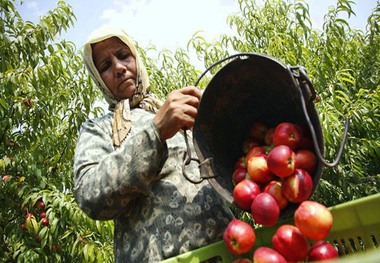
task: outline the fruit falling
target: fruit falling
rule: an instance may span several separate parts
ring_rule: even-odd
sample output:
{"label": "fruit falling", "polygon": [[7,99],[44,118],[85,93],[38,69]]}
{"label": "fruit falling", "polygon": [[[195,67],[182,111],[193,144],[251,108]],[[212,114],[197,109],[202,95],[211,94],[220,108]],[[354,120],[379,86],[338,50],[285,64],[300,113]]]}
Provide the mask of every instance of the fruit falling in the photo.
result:
{"label": "fruit falling", "polygon": [[[233,219],[224,233],[224,239],[227,249],[235,255],[245,254],[250,246],[255,250],[252,259],[242,258],[233,262],[251,262],[256,263],[279,262],[311,262],[315,260],[325,260],[339,257],[336,247],[324,239],[328,236],[332,227],[333,219],[330,210],[320,203],[309,200],[314,188],[313,181],[318,165],[318,161],[313,146],[312,141],[303,125],[287,122],[280,123],[274,127],[269,127],[261,122],[254,122],[248,130],[249,137],[244,140],[242,147],[242,154],[236,161],[232,179],[234,187],[233,191],[234,205],[251,214],[255,224],[265,227],[277,227],[276,231],[272,238],[272,247],[254,247],[256,237],[253,227],[243,223],[238,219]],[[279,214],[291,204],[296,206],[294,214],[294,225],[288,224],[278,224]]]}
{"label": "fruit falling", "polygon": [[[242,155],[236,160],[232,178],[234,188],[242,179],[254,181],[260,188],[262,192],[267,192],[273,196],[277,202],[280,210],[284,210],[289,204],[298,204],[310,198],[314,187],[312,179],[315,173],[318,164],[316,156],[309,144],[304,142],[310,142],[311,140],[304,126],[289,122],[282,122],[273,127],[269,127],[262,122],[253,122],[247,131],[248,137],[243,140],[242,147]],[[240,200],[234,204],[247,212],[247,202]],[[245,203],[244,207],[238,205],[239,203]],[[235,192],[242,191],[237,189]]]}

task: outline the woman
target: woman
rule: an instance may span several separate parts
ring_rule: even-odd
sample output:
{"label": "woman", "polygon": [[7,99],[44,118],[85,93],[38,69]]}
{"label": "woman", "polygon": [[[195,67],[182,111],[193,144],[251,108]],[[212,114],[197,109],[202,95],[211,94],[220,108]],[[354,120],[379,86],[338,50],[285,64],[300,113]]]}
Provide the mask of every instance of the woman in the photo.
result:
{"label": "woman", "polygon": [[[163,104],[149,92],[149,80],[146,69],[142,63],[132,40],[124,31],[111,28],[102,28],[95,31],[89,38],[84,47],[84,62],[91,76],[103,93],[111,111],[103,117],[87,121],[83,124],[78,138],[74,162],[75,192],[78,205],[92,218],[98,220],[114,220],[115,226],[114,246],[115,246],[115,262],[156,262],[206,245],[221,239],[224,229],[233,216],[229,209],[213,188],[206,182],[195,185],[186,180],[182,173],[182,165],[186,147],[183,135],[179,131],[184,127],[191,128],[194,124],[201,93],[196,87],[185,87],[170,93]],[[191,177],[200,178],[197,163],[191,162],[186,171]]]}

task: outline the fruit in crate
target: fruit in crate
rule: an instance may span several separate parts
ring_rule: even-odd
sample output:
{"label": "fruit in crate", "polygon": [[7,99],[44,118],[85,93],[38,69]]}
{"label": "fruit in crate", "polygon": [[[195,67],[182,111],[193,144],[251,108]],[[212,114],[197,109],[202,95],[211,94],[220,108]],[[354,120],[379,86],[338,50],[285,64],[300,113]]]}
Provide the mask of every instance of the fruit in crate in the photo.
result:
{"label": "fruit in crate", "polygon": [[278,145],[269,152],[267,159],[267,165],[270,171],[277,176],[281,177],[285,177],[289,176],[294,173],[295,167],[295,154],[293,150],[288,146],[284,145]]}
{"label": "fruit in crate", "polygon": [[267,247],[260,247],[256,249],[253,255],[253,262],[256,263],[287,263],[286,259],[279,253],[275,250],[271,248]]}
{"label": "fruit in crate", "polygon": [[296,203],[300,203],[308,199],[311,195],[313,187],[313,182],[311,177],[307,171],[300,169],[295,169],[295,172],[290,176],[283,178],[282,183],[282,192],[285,197],[291,202]]}
{"label": "fruit in crate", "polygon": [[223,239],[226,246],[229,252],[236,255],[246,253],[252,249],[254,245],[256,240],[256,236],[254,230],[251,225],[245,222],[238,219],[232,219],[228,225],[223,234]]}
{"label": "fruit in crate", "polygon": [[289,146],[292,150],[295,150],[298,146],[301,141],[302,136],[301,132],[301,128],[296,124],[288,122],[282,122],[276,126],[273,135],[273,145],[276,146],[281,145],[285,145]]}
{"label": "fruit in crate", "polygon": [[252,202],[257,195],[261,192],[260,188],[257,183],[249,179],[244,179],[235,186],[233,190],[233,199],[235,204],[242,209],[248,211],[250,211]]}
{"label": "fruit in crate", "polygon": [[328,208],[320,203],[314,201],[308,200],[301,203],[294,213],[294,218],[295,224],[307,238],[314,240],[321,240],[325,239],[330,232],[333,222],[333,218],[332,214]]}
{"label": "fruit in crate", "polygon": [[247,161],[247,172],[248,174],[255,182],[265,184],[272,180],[272,174],[267,165],[267,156],[264,154],[260,154],[258,155],[253,156],[248,160]]}
{"label": "fruit in crate", "polygon": [[276,201],[273,196],[268,193],[262,192],[257,195],[253,200],[251,208],[251,213],[254,220],[256,224],[260,224],[266,226],[273,226],[277,223],[280,213],[280,209]]}
{"label": "fruit in crate", "polygon": [[272,238],[272,244],[274,249],[282,255],[283,255],[286,260],[290,262],[305,261],[308,255],[309,247],[307,239],[297,227],[289,224],[284,224],[279,227]]}
{"label": "fruit in crate", "polygon": [[308,259],[309,262],[316,261],[320,261],[338,258],[339,256],[338,252],[334,246],[330,243],[329,242],[324,240],[320,240],[320,241],[315,242],[311,247],[309,252]]}

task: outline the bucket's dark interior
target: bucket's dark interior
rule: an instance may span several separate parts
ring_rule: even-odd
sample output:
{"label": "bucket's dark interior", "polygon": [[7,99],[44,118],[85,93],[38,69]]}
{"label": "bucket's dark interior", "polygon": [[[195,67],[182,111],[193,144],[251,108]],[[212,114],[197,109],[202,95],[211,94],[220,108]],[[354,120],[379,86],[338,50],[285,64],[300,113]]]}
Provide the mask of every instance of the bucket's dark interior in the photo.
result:
{"label": "bucket's dark interior", "polygon": [[[263,55],[254,54],[250,56],[236,59],[228,63],[217,72],[205,89],[200,104],[197,118],[193,130],[195,148],[201,163],[201,176],[216,176],[209,180],[211,184],[229,203],[233,202],[232,194],[233,188],[232,175],[236,161],[242,154],[242,142],[248,135],[248,127],[254,121],[261,121],[269,126],[274,126],[279,123],[286,121],[301,124],[306,124],[306,119],[302,109],[299,92],[296,86],[291,73],[287,67],[275,60]],[[323,153],[323,140],[319,120],[313,104],[309,102],[308,109],[309,115],[316,133],[321,152]],[[313,176],[314,190],[318,183],[322,170],[322,163],[319,162],[317,170]],[[288,217],[294,210],[297,205],[289,205],[281,214],[281,218]]]}

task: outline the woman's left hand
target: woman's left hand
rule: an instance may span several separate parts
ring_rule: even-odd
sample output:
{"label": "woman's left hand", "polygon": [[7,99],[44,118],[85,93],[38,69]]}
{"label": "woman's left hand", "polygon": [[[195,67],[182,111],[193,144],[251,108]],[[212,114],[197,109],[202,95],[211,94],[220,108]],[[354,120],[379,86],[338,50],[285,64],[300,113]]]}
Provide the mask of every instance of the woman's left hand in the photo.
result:
{"label": "woman's left hand", "polygon": [[180,129],[185,128],[190,129],[194,124],[198,111],[198,107],[202,94],[200,90],[196,87],[192,86],[188,86],[171,92],[168,96],[163,105],[159,110],[154,118],[154,122],[160,131],[161,139],[164,143],[168,139],[174,136]]}

